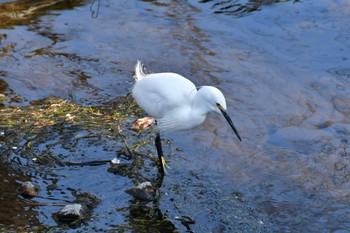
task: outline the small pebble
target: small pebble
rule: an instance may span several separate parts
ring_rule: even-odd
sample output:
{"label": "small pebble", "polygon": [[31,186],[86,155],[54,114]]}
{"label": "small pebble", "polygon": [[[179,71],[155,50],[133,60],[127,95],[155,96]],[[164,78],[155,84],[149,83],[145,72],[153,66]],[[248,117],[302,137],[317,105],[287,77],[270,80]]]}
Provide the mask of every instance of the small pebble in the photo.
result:
{"label": "small pebble", "polygon": [[29,197],[29,198],[37,196],[37,193],[39,189],[38,186],[36,186],[30,182],[28,181],[24,182],[23,182],[21,186],[18,190],[19,193],[24,197]]}

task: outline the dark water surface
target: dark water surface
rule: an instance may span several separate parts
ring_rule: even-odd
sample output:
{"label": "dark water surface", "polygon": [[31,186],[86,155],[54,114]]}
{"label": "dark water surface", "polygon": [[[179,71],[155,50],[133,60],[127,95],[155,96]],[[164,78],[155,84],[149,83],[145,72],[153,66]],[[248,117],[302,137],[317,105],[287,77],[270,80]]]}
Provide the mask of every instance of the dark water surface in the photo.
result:
{"label": "dark water surface", "polygon": [[[17,197],[15,183],[31,180],[43,189],[52,183],[59,186],[53,191],[46,189],[40,195],[58,199],[63,203],[74,199],[69,190],[74,189],[92,193],[101,201],[90,220],[72,231],[124,231],[165,232],[164,227],[168,230],[184,232],[187,228],[175,217],[184,215],[193,217],[197,222],[190,228],[195,232],[350,232],[350,72],[350,33],[349,28],[350,2],[346,0],[292,1],[140,1],[101,1],[97,18],[92,18],[90,9],[92,2],[76,1],[25,1],[17,5],[12,1],[0,1],[0,92],[9,97],[4,106],[27,106],[32,101],[53,95],[89,106],[102,104],[118,96],[126,95],[131,90],[133,69],[136,60],[142,60],[150,72],[173,71],[188,77],[197,85],[214,85],[220,88],[226,96],[229,111],[243,139],[239,143],[223,118],[214,114],[199,128],[183,133],[173,133],[164,135],[173,142],[172,156],[167,156],[171,168],[164,180],[159,209],[136,211],[129,207],[131,198],[123,191],[133,186],[131,181],[106,172],[106,166],[65,168],[49,168],[44,174],[21,170],[7,164],[9,158],[23,156],[17,151],[2,151],[3,161],[0,165],[0,202],[1,206],[0,229],[15,229],[40,226],[51,227],[55,232],[61,229],[50,215],[60,208],[52,205],[34,206],[31,202]],[[90,146],[95,143],[87,140],[78,145],[77,151],[71,152],[56,146],[51,152],[76,160],[114,158],[113,143],[107,140],[105,145]],[[8,202],[15,203],[17,210],[9,211]],[[57,140],[57,135],[52,134],[47,143]],[[98,5],[96,1],[92,7],[96,12]],[[45,142],[38,150],[44,151]],[[38,198],[33,201],[46,203]]]}

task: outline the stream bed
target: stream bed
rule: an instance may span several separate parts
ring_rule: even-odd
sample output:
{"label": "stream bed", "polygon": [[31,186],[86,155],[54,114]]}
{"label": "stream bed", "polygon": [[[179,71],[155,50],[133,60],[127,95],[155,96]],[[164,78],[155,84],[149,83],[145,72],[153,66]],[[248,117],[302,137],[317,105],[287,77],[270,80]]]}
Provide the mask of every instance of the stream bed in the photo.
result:
{"label": "stream bed", "polygon": [[[22,1],[0,0],[0,230],[5,232],[20,231],[79,232],[327,232],[342,233],[350,232],[350,33],[349,28],[350,2],[346,0],[293,1],[197,0],[129,0],[107,1],[34,0]],[[130,95],[133,84],[133,71],[137,60],[141,60],[148,72],[176,72],[192,80],[197,86],[212,85],[221,89],[226,98],[229,113],[243,139],[240,143],[222,116],[211,114],[203,125],[190,131],[162,134],[166,158],[169,168],[161,186],[158,201],[141,204],[124,191],[146,181],[155,181],[157,177],[154,130],[135,131],[130,128],[136,119],[146,114],[135,105]],[[68,224],[57,221],[53,215],[66,204],[72,203],[85,195],[97,201],[90,216],[77,224]],[[17,189],[28,180],[39,188],[37,195],[31,198],[21,196]],[[118,159],[126,170],[111,171],[112,159]],[[129,147],[138,153],[137,160],[132,160],[125,151]],[[108,161],[98,165],[81,165],[89,161]]]}

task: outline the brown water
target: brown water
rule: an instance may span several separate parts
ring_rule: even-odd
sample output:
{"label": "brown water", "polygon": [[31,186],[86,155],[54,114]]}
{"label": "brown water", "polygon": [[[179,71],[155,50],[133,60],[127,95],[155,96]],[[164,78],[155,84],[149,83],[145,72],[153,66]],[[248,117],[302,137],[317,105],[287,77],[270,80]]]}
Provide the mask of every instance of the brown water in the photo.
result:
{"label": "brown water", "polygon": [[[223,118],[214,114],[199,128],[183,133],[172,133],[164,136],[173,141],[173,146],[183,148],[168,157],[171,167],[162,187],[163,193],[158,213],[124,211],[130,199],[123,191],[133,185],[128,179],[121,179],[107,172],[105,167],[62,168],[52,171],[45,177],[1,164],[1,189],[1,200],[14,202],[19,210],[9,218],[0,217],[0,227],[48,226],[60,230],[50,215],[57,210],[51,206],[31,207],[27,201],[20,199],[13,194],[14,182],[32,178],[42,188],[54,181],[60,185],[57,191],[47,192],[48,197],[64,201],[73,199],[69,187],[92,193],[101,200],[91,220],[78,229],[87,231],[108,230],[145,231],[160,231],[159,224],[166,221],[168,229],[178,229],[181,233],[187,229],[174,217],[184,215],[192,216],[197,222],[190,227],[196,232],[229,232],[235,229],[245,232],[257,231],[288,232],[349,232],[350,226],[350,156],[349,152],[350,128],[350,39],[349,24],[350,4],[347,0],[292,1],[258,5],[258,11],[247,12],[245,6],[252,7],[253,1],[101,1],[97,19],[90,16],[91,2],[77,1],[54,1],[48,6],[42,6],[42,1],[33,1],[38,8],[37,13],[0,18],[1,33],[0,54],[0,91],[11,98],[5,105],[28,105],[31,101],[53,95],[88,105],[98,105],[118,96],[126,95],[132,87],[132,73],[136,60],[142,60],[150,72],[173,71],[188,77],[197,85],[215,85],[225,93],[230,113],[244,141],[238,142]],[[76,158],[94,158],[97,151],[102,160],[115,154],[97,146],[75,154]],[[0,1],[0,17],[9,10],[7,1]],[[236,193],[242,194],[245,201],[239,205],[232,202]],[[55,148],[55,154],[72,155],[63,149]],[[235,219],[244,219],[245,228],[239,226]],[[144,219],[151,220],[149,225],[143,227],[142,223]],[[97,1],[91,8],[97,9]]]}

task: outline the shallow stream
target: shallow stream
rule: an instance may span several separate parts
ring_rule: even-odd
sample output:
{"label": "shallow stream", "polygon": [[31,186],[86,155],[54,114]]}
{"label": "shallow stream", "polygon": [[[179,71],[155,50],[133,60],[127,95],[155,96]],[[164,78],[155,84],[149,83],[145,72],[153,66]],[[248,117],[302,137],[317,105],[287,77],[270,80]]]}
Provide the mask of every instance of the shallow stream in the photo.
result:
{"label": "shallow stream", "polygon": [[[238,141],[222,116],[211,114],[203,126],[190,131],[163,135],[169,146],[165,148],[170,168],[164,179],[159,202],[156,206],[136,208],[131,197],[123,191],[135,185],[135,177],[121,176],[108,172],[108,165],[94,166],[59,166],[55,164],[39,164],[32,161],[33,156],[48,155],[71,161],[81,161],[113,159],[123,143],[103,134],[106,129],[93,126],[75,127],[69,124],[41,128],[42,137],[11,127],[0,126],[0,206],[0,230],[15,230],[87,231],[134,232],[350,232],[350,32],[349,28],[350,2],[346,0],[290,1],[248,1],[240,0],[218,1],[179,0],[111,1],[8,1],[0,0],[0,93],[5,97],[0,108],[18,107],[27,111],[35,101],[52,96],[86,107],[109,106],[110,101],[129,94],[133,84],[132,74],[136,60],[141,60],[149,72],[173,71],[190,79],[197,85],[214,85],[221,89],[226,97],[230,114],[242,137],[242,142]],[[72,202],[76,191],[89,193],[100,200],[90,219],[77,226],[69,226],[55,222],[51,215],[63,206],[55,205]],[[29,180],[40,187],[39,196],[29,200],[19,196],[15,191],[21,183]],[[148,131],[140,135],[126,133],[132,144],[140,138],[151,141],[152,137]],[[132,114],[121,126],[125,132],[138,114]],[[182,216],[189,216],[195,220],[195,224],[187,225],[178,220]],[[155,155],[155,147],[150,143],[143,147],[143,151]],[[151,163],[145,173],[153,173]]]}

